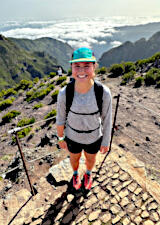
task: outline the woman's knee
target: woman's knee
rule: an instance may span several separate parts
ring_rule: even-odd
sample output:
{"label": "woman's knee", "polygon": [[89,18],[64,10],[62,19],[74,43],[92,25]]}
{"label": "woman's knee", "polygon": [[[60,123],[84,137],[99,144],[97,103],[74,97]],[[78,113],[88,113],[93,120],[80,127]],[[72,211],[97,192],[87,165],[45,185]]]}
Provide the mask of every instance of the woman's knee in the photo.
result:
{"label": "woman's knee", "polygon": [[73,154],[75,153],[70,153],[70,160],[77,161],[79,161],[81,156],[81,153]]}
{"label": "woman's knee", "polygon": [[95,163],[96,159],[96,154],[91,154],[85,153],[85,157],[87,162],[90,163]]}

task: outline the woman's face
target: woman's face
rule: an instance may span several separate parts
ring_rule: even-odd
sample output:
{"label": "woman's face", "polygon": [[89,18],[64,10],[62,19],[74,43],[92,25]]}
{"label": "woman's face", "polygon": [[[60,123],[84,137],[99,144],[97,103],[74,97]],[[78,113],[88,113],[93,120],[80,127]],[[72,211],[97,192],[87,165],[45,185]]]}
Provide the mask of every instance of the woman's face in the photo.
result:
{"label": "woman's face", "polygon": [[95,74],[95,64],[92,63],[94,62],[75,62],[77,63],[72,63],[72,74],[73,78],[76,78],[74,79],[80,82],[85,82],[89,81],[94,78]]}

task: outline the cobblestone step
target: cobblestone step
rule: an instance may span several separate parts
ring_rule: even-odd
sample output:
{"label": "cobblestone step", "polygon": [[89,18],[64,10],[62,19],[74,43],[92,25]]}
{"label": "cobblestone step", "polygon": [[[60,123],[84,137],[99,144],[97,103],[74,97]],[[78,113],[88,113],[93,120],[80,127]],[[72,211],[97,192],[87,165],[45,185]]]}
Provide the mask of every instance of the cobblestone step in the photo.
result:
{"label": "cobblestone step", "polygon": [[[145,169],[143,163],[137,160],[133,155],[125,152],[116,146],[113,146],[113,150],[106,160],[98,175],[96,173],[100,166],[104,156],[98,153],[97,162],[93,172],[93,178],[94,180],[92,189],[88,192],[87,192],[82,189],[76,192],[71,188],[70,183],[72,176],[72,171],[68,158],[62,161],[58,165],[51,167],[47,176],[40,179],[36,186],[38,192],[32,199],[30,193],[24,189],[17,193],[12,197],[2,201],[2,199],[0,209],[2,213],[0,218],[3,225],[11,224],[14,225],[39,225],[37,224],[49,225],[53,224],[58,225],[64,224],[81,225],[97,225],[101,224],[114,225],[130,225],[137,224],[151,225],[153,224],[160,225],[160,185],[153,181],[149,180],[146,176]],[[85,171],[85,160],[83,156],[80,162],[79,172],[82,178]]]}

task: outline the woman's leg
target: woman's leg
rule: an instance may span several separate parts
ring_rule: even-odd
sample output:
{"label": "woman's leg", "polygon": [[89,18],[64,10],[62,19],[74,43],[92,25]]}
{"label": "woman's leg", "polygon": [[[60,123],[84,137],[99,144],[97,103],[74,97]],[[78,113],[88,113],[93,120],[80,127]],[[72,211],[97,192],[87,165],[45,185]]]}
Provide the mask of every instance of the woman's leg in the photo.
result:
{"label": "woman's leg", "polygon": [[70,151],[70,161],[73,171],[77,171],[79,167],[79,161],[81,156],[81,152],[79,153],[71,153]]}
{"label": "woman's leg", "polygon": [[96,157],[97,153],[93,154],[90,154],[84,151],[84,153],[86,160],[86,166],[87,170],[91,171],[92,170],[94,166],[96,161]]}

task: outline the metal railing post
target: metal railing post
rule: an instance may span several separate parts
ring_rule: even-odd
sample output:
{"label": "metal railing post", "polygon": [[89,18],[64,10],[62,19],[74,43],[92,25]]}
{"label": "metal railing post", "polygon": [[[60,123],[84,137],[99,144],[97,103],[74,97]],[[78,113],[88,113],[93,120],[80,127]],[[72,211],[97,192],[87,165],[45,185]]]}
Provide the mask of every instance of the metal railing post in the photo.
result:
{"label": "metal railing post", "polygon": [[21,157],[23,164],[24,170],[25,168],[25,173],[26,173],[29,184],[31,191],[31,192],[34,197],[35,193],[33,187],[31,183],[31,182],[28,172],[24,157],[20,144],[18,136],[18,135],[17,131],[15,134],[16,140],[18,147]]}
{"label": "metal railing post", "polygon": [[118,109],[119,104],[120,94],[118,94],[117,99],[116,107],[115,112],[113,125],[111,134],[111,138],[110,143],[109,150],[106,154],[98,170],[97,174],[99,174],[99,172],[103,164],[106,159],[106,158],[110,152],[111,151],[112,143],[114,132],[116,120]]}

